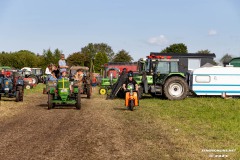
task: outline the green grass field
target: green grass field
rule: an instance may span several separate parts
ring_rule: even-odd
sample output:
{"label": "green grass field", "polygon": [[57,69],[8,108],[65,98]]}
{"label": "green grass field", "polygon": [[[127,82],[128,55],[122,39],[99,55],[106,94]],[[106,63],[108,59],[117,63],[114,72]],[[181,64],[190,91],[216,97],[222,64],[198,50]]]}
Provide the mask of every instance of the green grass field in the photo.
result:
{"label": "green grass field", "polygon": [[[191,98],[186,98],[185,100],[177,101],[172,101],[149,97],[144,99],[140,100],[140,107],[128,114],[124,114],[127,123],[135,125],[135,128],[143,129],[139,136],[146,140],[151,140],[152,142],[156,142],[165,137],[167,142],[172,146],[174,157],[177,157],[181,159],[206,159],[212,156],[215,157],[226,157],[233,159],[240,159],[239,150],[240,152],[240,115],[240,99],[228,99],[203,97]],[[160,146],[156,145],[154,150],[158,150]],[[217,152],[212,152],[209,150],[220,150]]]}

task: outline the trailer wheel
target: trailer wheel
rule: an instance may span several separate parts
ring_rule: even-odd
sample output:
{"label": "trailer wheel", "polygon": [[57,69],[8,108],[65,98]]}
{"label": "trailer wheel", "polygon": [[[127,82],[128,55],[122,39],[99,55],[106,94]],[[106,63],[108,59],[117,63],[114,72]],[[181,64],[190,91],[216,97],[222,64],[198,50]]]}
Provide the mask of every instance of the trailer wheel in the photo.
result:
{"label": "trailer wheel", "polygon": [[172,77],[168,79],[167,80],[164,85],[164,95],[165,95],[167,99],[172,100],[181,100],[185,98],[188,94],[188,86],[186,82],[183,78],[179,77],[175,77],[177,76],[173,77]]}

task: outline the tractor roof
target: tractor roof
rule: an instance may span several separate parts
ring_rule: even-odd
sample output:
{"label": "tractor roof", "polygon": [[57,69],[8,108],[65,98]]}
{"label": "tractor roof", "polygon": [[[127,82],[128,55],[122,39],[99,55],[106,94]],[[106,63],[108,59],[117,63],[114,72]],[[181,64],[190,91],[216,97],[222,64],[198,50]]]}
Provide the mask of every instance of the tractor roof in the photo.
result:
{"label": "tractor roof", "polygon": [[88,71],[90,69],[88,67],[84,66],[73,66],[69,69],[72,70],[76,70],[80,69],[84,71]]}

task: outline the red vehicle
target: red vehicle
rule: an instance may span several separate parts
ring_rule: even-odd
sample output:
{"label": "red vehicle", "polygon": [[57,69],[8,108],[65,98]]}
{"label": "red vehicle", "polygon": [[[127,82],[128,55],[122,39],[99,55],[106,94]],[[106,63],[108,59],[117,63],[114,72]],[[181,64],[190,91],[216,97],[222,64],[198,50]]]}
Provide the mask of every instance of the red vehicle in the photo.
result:
{"label": "red vehicle", "polygon": [[[137,62],[108,62],[110,63],[106,63],[104,66],[104,77],[109,77],[110,74],[114,75],[112,76],[118,78],[118,75],[120,75],[125,67],[126,71],[126,72],[130,71],[130,70],[134,72],[137,72],[138,71],[138,67],[137,69],[138,65]],[[105,72],[108,71],[108,68],[116,68],[120,70],[119,74],[117,71],[112,70],[109,72]]]}

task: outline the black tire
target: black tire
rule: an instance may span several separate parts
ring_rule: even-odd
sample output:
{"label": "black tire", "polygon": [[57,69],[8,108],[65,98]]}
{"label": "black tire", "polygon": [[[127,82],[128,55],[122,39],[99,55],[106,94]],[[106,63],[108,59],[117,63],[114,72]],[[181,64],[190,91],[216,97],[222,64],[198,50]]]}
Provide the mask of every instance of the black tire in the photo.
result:
{"label": "black tire", "polygon": [[33,75],[28,76],[33,79],[33,84],[38,84],[39,80],[38,80],[37,76]]}
{"label": "black tire", "polygon": [[49,93],[48,94],[48,110],[52,109],[53,107],[52,98],[53,100],[53,95]]}
{"label": "black tire", "polygon": [[129,108],[132,112],[134,107],[134,102],[135,101],[131,100],[129,102]]}
{"label": "black tire", "polygon": [[164,85],[164,94],[167,99],[172,100],[181,100],[187,97],[188,93],[189,89],[188,91],[188,86],[186,82],[183,78],[176,76],[172,77],[169,77],[171,78],[167,79]]}
{"label": "black tire", "polygon": [[143,85],[144,93],[148,93],[148,83],[146,73],[144,73],[142,77],[142,83]]}
{"label": "black tire", "polygon": [[76,107],[76,109],[80,110],[81,108],[81,94],[79,90],[78,93],[76,96],[76,101],[77,101],[75,105]]}
{"label": "black tire", "polygon": [[91,97],[91,85],[88,84],[87,87],[87,98],[90,99]]}
{"label": "black tire", "polygon": [[20,93],[17,89],[16,93],[16,97],[15,101],[18,102],[20,101]]}
{"label": "black tire", "polygon": [[138,99],[141,99],[142,97],[143,92],[143,88],[140,86],[138,89]]}
{"label": "black tire", "polygon": [[20,95],[19,100],[19,101],[23,101],[24,91],[22,86],[18,86],[17,89],[19,92],[19,97]]}

